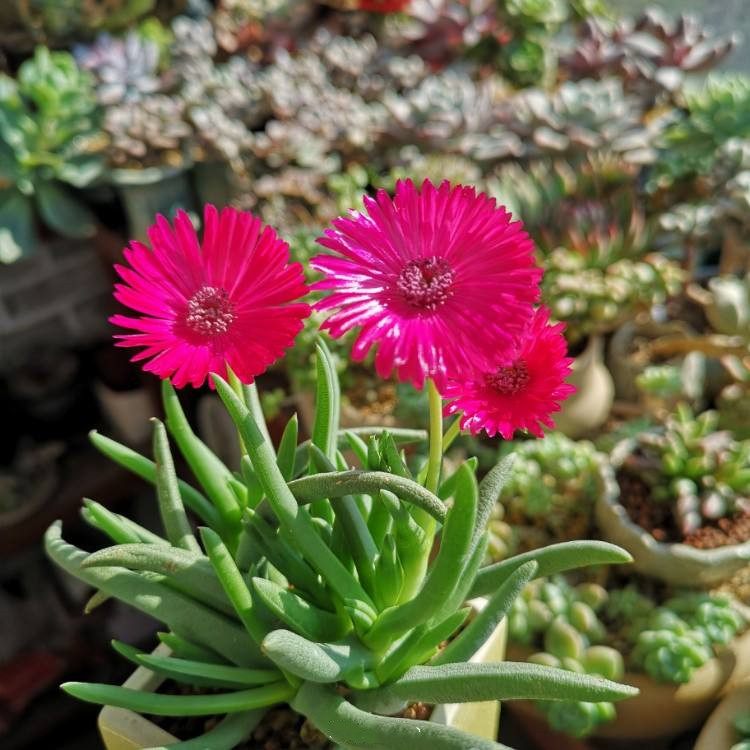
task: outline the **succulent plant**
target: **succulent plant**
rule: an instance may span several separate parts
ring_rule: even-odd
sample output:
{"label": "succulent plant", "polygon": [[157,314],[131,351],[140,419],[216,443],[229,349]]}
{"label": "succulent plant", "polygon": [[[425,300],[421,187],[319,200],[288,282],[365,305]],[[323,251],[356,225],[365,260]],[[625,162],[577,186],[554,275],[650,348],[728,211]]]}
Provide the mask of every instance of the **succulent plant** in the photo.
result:
{"label": "succulent plant", "polygon": [[[338,429],[338,386],[332,361],[321,344],[318,356],[318,408],[312,440],[298,445],[297,417],[289,421],[277,452],[261,423],[254,386],[235,389],[218,376],[214,383],[248,451],[235,475],[192,433],[170,381],[162,383],[167,426],[154,420],[154,461],[94,432],[92,442],[105,454],[154,484],[165,535],[154,533],[92,501],[86,501],[82,517],[114,544],[90,555],[63,540],[59,522],[46,532],[46,551],[57,564],[97,589],[153,615],[170,630],[160,637],[173,649],[170,656],[149,655],[120,642],[114,646],[124,658],[185,684],[207,687],[210,693],[172,696],[98,684],[66,683],[62,689],[79,699],[161,715],[229,715],[202,740],[213,747],[228,733],[246,738],[271,705],[287,702],[333,742],[345,748],[372,747],[502,750],[502,746],[455,729],[392,715],[411,702],[463,702],[506,697],[604,702],[633,695],[637,690],[602,677],[531,664],[473,664],[468,661],[508,611],[521,588],[538,572],[540,559],[551,574],[582,565],[627,560],[620,549],[600,542],[582,542],[574,551],[566,544],[481,568],[486,546],[485,516],[500,489],[507,464],[502,463],[479,485],[466,462],[444,480],[441,495],[454,498],[451,507],[413,478],[397,445],[425,438],[419,431],[380,431],[340,433]],[[200,482],[202,492],[177,478],[166,429]],[[492,594],[487,605],[464,629],[466,596]],[[352,448],[362,468],[350,469],[338,446]],[[436,520],[442,521],[438,554],[430,559]],[[205,524],[195,535],[185,505]]]}
{"label": "succulent plant", "polygon": [[695,417],[687,405],[681,404],[663,427],[641,433],[632,442],[622,464],[621,470],[627,473],[635,472],[648,485],[652,502],[669,503],[674,524],[681,538],[688,538],[704,526],[713,524],[720,519],[750,512],[750,442],[745,440],[737,441],[729,432],[717,431],[718,415],[715,411],[707,411]]}
{"label": "succulent plant", "polygon": [[152,94],[131,104],[121,104],[107,108],[103,126],[110,139],[107,156],[111,166],[119,168],[141,168],[153,166],[179,166],[185,162],[192,130],[185,118],[185,103],[177,97],[164,94]]}
{"label": "succulent plant", "polygon": [[19,67],[17,81],[0,73],[0,262],[10,262],[31,251],[35,243],[33,215],[36,211],[45,224],[63,236],[78,238],[90,236],[95,230],[95,218],[64,186],[84,187],[97,177],[103,166],[101,154],[104,141],[99,125],[100,116],[90,75],[78,68],[72,56],[64,52],[50,52],[47,48],[38,47],[34,56]]}
{"label": "succulent plant", "polygon": [[557,155],[580,159],[592,152],[600,151],[614,154],[632,164],[649,164],[656,158],[654,125],[643,125],[641,106],[636,99],[625,94],[621,82],[613,77],[601,81],[587,80],[565,82],[551,93],[541,89],[531,89],[520,92],[501,106],[501,118],[513,132],[530,145],[530,154]]}
{"label": "succulent plant", "polygon": [[726,645],[747,625],[730,596],[692,592],[675,596],[650,612],[631,632],[633,647],[631,658],[634,664],[639,666],[658,682],[683,683],[689,682],[695,670],[714,656],[713,647]]}
{"label": "succulent plant", "polygon": [[163,83],[158,72],[159,58],[159,48],[156,43],[146,40],[137,32],[131,31],[123,38],[117,38],[105,33],[100,35],[91,46],[77,45],[73,50],[79,66],[93,75],[96,85],[97,100],[104,106],[135,102],[162,89]]}
{"label": "succulent plant", "polygon": [[[580,674],[590,674],[620,681],[624,675],[624,662],[619,650],[602,644],[607,630],[597,614],[605,606],[608,596],[606,589],[596,584],[586,583],[573,587],[561,577],[550,580],[538,579],[527,585],[512,606],[508,621],[510,639],[529,648],[541,647],[545,650],[533,653],[526,659],[531,663],[568,670]],[[583,737],[595,730],[599,725],[615,718],[615,708],[611,702],[560,701],[538,701],[536,705],[546,716],[551,728],[578,737]]]}
{"label": "succulent plant", "polygon": [[526,169],[514,164],[505,165],[488,180],[490,193],[522,220],[536,243],[544,267],[543,296],[556,318],[568,323],[566,334],[571,342],[580,340],[589,334],[611,330],[639,310],[647,310],[680,292],[684,275],[678,265],[659,254],[647,252],[650,247],[650,232],[640,200],[630,185],[612,187],[596,173],[575,172],[568,164],[537,162]]}
{"label": "succulent plant", "polygon": [[587,17],[579,27],[577,37],[571,44],[571,50],[560,57],[560,65],[573,79],[596,78],[611,75],[620,77],[627,89],[651,101],[662,92],[673,94],[683,85],[686,75],[710,70],[719,64],[737,44],[739,38],[734,35],[722,38],[713,37],[695,17],[684,14],[672,21],[659,8],[648,9],[640,18],[615,20],[599,17]]}
{"label": "succulent plant", "polygon": [[740,74],[712,74],[701,88],[684,91],[684,111],[664,130],[660,143],[659,159],[649,184],[652,189],[667,188],[677,181],[710,174],[721,163],[721,147],[732,139],[750,139],[750,79]]}
{"label": "succulent plant", "polygon": [[750,750],[750,712],[744,711],[734,717],[732,724],[740,740],[740,741],[731,746],[730,750]]}
{"label": "succulent plant", "polygon": [[593,506],[600,490],[597,478],[600,456],[588,441],[573,441],[561,433],[552,432],[543,439],[517,443],[512,447],[516,457],[499,499],[504,511],[502,520],[512,526],[522,551],[542,544],[588,537],[591,531]]}

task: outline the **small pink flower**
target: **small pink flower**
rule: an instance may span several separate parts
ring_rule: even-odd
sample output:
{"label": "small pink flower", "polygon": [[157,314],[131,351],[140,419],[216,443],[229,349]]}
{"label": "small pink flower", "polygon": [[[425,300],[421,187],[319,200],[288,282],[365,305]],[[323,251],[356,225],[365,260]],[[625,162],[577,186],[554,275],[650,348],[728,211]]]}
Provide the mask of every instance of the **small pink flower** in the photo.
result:
{"label": "small pink flower", "polygon": [[573,386],[564,382],[570,372],[573,360],[567,357],[567,347],[563,334],[564,324],[548,325],[550,310],[541,306],[536,312],[527,330],[521,337],[510,355],[497,360],[493,367],[472,378],[450,381],[444,392],[445,399],[453,399],[445,408],[446,415],[461,413],[461,428],[475,434],[483,430],[491,437],[498,433],[510,440],[516,430],[525,430],[538,437],[543,437],[542,424],[553,429],[554,425],[550,415],[560,410],[559,403],[576,391]]}
{"label": "small pink flower", "polygon": [[131,361],[149,360],[143,367],[163,379],[171,377],[175,387],[201,386],[210,372],[226,377],[228,364],[242,382],[250,383],[289,348],[311,310],[307,304],[296,301],[308,292],[300,263],[290,263],[288,245],[278,238],[275,231],[250,214],[229,207],[219,213],[213,205],[205,206],[203,240],[201,244],[188,216],[180,211],[174,221],[174,230],[161,214],[148,232],[151,249],[136,241],[123,251],[129,266],[114,266],[124,283],[115,284],[115,298],[141,315],[137,317],[114,315],[109,322],[137,332],[116,335],[120,347],[144,347]]}
{"label": "small pink flower", "polygon": [[438,189],[427,180],[418,191],[409,179],[398,183],[393,200],[381,189],[375,199],[364,198],[366,213],[350,212],[350,216],[336,219],[319,243],[339,254],[313,257],[311,265],[327,275],[314,288],[333,292],[316,305],[321,310],[334,310],[322,326],[336,339],[357,326],[361,329],[353,347],[353,360],[360,361],[376,343],[375,367],[380,377],[389,377],[395,368],[399,378],[421,388],[426,378],[433,378],[440,389],[449,377],[487,365],[489,355],[507,349],[526,327],[539,294],[540,269],[534,265],[533,245],[520,222],[510,222],[510,215],[485,194],[477,194],[473,188],[442,183]]}

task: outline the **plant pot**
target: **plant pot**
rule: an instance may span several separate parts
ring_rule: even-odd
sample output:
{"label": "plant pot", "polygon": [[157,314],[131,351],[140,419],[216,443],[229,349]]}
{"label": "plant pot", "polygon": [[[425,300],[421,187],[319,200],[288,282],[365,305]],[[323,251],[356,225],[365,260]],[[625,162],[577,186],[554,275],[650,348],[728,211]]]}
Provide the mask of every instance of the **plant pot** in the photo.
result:
{"label": "plant pot", "polygon": [[733,726],[734,719],[741,713],[747,711],[750,706],[750,681],[746,681],[739,685],[722,700],[709,717],[697,739],[694,750],[728,750],[741,739]]}
{"label": "plant pot", "polygon": [[562,410],[555,416],[555,422],[558,429],[570,437],[576,438],[595,429],[603,424],[609,415],[614,398],[614,385],[612,377],[603,361],[603,338],[599,335],[592,335],[583,351],[574,361],[571,374],[566,381],[576,387],[577,391],[562,404]]}
{"label": "plant pot", "polygon": [[[603,490],[598,496],[595,508],[596,523],[603,538],[626,549],[634,557],[632,568],[641,573],[673,585],[694,588],[705,588],[718,585],[728,580],[750,563],[750,542],[711,549],[699,549],[684,544],[659,542],[647,531],[633,522],[624,506],[619,502],[620,490],[614,475],[610,474],[607,478]],[[630,441],[623,441],[613,451],[612,462],[615,467],[629,450]]]}
{"label": "plant pot", "polygon": [[193,185],[200,206],[210,203],[215,205],[219,208],[231,205],[234,200],[239,197],[241,192],[236,175],[228,164],[220,162],[195,162],[193,169]]}
{"label": "plant pot", "polygon": [[109,387],[100,381],[96,381],[94,385],[94,390],[102,412],[107,420],[111,425],[116,436],[125,440],[130,445],[141,445],[146,444],[150,437],[153,429],[150,420],[154,413],[154,404],[150,393],[144,388],[137,388],[130,390],[116,390]]}
{"label": "plant pot", "polygon": [[[146,748],[166,746],[178,742],[176,738],[139,714],[123,709],[106,706],[99,713],[98,725],[106,750],[142,750]],[[429,720],[468,731],[486,739],[496,740],[500,708],[498,702],[436,705]],[[505,655],[506,639],[506,629],[504,620],[484,645],[470,661],[482,663],[502,661]],[[162,682],[163,678],[140,666],[122,685],[130,689],[156,691]],[[485,599],[472,600],[471,604],[478,612],[486,603]],[[166,646],[160,645],[155,649],[154,654],[168,655],[170,651]]]}
{"label": "plant pot", "polygon": [[177,167],[151,167],[140,170],[132,169],[111,169],[110,176],[122,201],[128,222],[129,238],[143,241],[147,241],[147,229],[153,224],[157,213],[171,218],[179,208],[188,211],[194,210],[195,206],[193,195],[187,176],[188,164]]}
{"label": "plant pot", "polygon": [[[637,687],[640,691],[639,695],[616,703],[617,716],[613,721],[600,725],[590,736],[612,740],[654,740],[671,737],[699,726],[721,698],[750,674],[750,630],[735,639],[716,656],[697,669],[688,683],[678,685],[653,681],[647,674],[626,672],[621,682]],[[511,704],[514,709],[526,715],[533,714],[541,721],[546,721],[531,701],[518,701]],[[507,656],[513,661],[526,659],[532,652],[528,649],[510,645]]]}

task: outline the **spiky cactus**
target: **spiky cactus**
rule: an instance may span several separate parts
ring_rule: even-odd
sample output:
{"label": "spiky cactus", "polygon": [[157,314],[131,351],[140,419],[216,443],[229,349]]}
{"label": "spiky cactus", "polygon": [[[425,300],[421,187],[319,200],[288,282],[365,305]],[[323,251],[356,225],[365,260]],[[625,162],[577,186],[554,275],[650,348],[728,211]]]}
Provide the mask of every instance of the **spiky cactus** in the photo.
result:
{"label": "spiky cactus", "polygon": [[[318,406],[312,440],[299,444],[296,417],[290,421],[276,451],[268,439],[253,387],[235,389],[217,376],[215,386],[236,425],[247,452],[237,475],[221,463],[192,432],[172,386],[165,380],[163,391],[167,425],[154,421],[154,462],[96,433],[91,440],[105,454],[154,484],[164,528],[158,535],[90,500],[82,517],[115,544],[90,555],[64,541],[57,523],[46,534],[47,552],[58,565],[100,590],[157,617],[172,632],[163,637],[173,650],[169,657],[150,656],[121,643],[115,648],[128,659],[184,683],[213,688],[209,694],[170,696],[105,685],[67,683],[63,689],[80,699],[164,715],[228,715],[213,732],[249,734],[271,705],[287,702],[339,746],[408,748],[502,749],[497,743],[429,722],[391,717],[409,702],[455,702],[517,698],[610,701],[633,695],[636,690],[603,678],[532,664],[472,664],[469,660],[508,611],[517,594],[532,577],[590,564],[628,560],[620,549],[597,541],[558,545],[482,568],[487,542],[486,519],[505,478],[509,461],[501,462],[478,486],[470,463],[461,464],[435,495],[412,475],[397,444],[422,439],[416,431],[338,431],[338,386],[330,357],[322,347],[318,356]],[[167,429],[202,487],[198,489],[176,478]],[[490,595],[487,606],[467,625],[466,597]],[[361,468],[351,469],[339,448],[351,447]],[[185,505],[205,524],[195,536]],[[438,525],[439,547],[434,558],[430,553]]]}

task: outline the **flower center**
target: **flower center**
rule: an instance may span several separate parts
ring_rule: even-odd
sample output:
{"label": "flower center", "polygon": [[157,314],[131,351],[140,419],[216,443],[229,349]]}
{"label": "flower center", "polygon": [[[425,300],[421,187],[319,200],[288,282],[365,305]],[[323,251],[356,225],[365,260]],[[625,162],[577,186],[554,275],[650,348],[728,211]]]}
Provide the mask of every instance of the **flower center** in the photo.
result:
{"label": "flower center", "polygon": [[228,294],[224,289],[211,286],[204,286],[195,293],[188,303],[187,308],[186,322],[187,326],[197,333],[207,336],[216,336],[226,333],[235,318],[234,308]]}
{"label": "flower center", "polygon": [[411,261],[407,263],[399,276],[396,284],[399,291],[408,304],[416,308],[433,310],[445,303],[453,294],[452,286],[454,281],[454,273],[450,266],[445,259],[434,256]]}
{"label": "flower center", "polygon": [[491,387],[502,395],[514,395],[518,393],[528,385],[530,377],[526,363],[520,359],[511,365],[500,367],[493,373],[489,373],[485,375],[485,381],[487,385]]}

